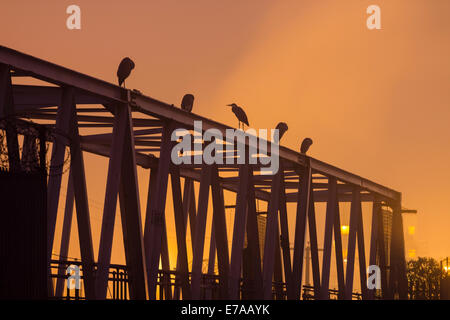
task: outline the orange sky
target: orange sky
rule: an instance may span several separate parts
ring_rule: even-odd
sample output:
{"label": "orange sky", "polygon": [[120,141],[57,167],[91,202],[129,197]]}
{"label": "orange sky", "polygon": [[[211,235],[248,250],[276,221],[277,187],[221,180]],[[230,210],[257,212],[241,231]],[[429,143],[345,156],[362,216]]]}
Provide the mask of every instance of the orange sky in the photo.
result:
{"label": "orange sky", "polygon": [[[196,97],[194,112],[236,127],[235,117],[224,105],[233,102],[244,106],[253,128],[271,128],[280,120],[288,122],[289,130],[283,141],[289,147],[297,150],[304,136],[313,137],[312,156],[403,192],[404,206],[418,210],[416,233],[419,255],[429,255],[439,258],[450,254],[448,235],[450,216],[447,202],[450,195],[450,129],[449,125],[450,113],[450,0],[323,0],[319,1],[295,0],[272,1],[266,0],[231,1],[191,0],[108,1],[77,0],[29,1],[18,0],[0,2],[0,44],[114,83],[117,65],[124,56],[130,56],[137,65],[127,83],[127,87],[134,88],[160,100],[178,105],[183,94],[191,91]],[[105,185],[96,181],[106,181],[107,163],[94,156],[85,156],[93,229],[100,227]],[[71,31],[66,28],[66,7],[71,4],[80,5],[82,12],[82,30]],[[366,27],[366,7],[377,3],[381,8],[382,30],[369,31]],[[140,169],[142,208],[145,214],[147,173]],[[94,244],[97,251],[99,234],[94,233]],[[121,254],[115,253],[113,260],[120,261]]]}

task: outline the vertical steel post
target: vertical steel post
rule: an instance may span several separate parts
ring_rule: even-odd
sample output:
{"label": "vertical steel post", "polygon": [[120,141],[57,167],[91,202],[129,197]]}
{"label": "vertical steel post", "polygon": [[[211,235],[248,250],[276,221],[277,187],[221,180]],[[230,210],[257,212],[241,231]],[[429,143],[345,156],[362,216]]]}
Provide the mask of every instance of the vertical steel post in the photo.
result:
{"label": "vertical steel post", "polygon": [[318,249],[317,236],[315,214],[315,206],[313,189],[311,189],[310,194],[310,198],[309,205],[310,203],[310,208],[308,212],[308,219],[310,242],[311,254],[312,276],[313,276],[314,292],[315,299],[319,299],[320,289],[320,273],[319,264]]}
{"label": "vertical steel post", "polygon": [[138,182],[135,153],[133,127],[131,114],[131,110],[128,109],[127,126],[125,132],[125,136],[123,150],[122,168],[120,177],[119,197],[123,237],[126,261],[128,270],[130,298],[134,300],[145,300],[147,297],[147,283],[146,264],[142,231],[142,225]]}
{"label": "vertical steel post", "polygon": [[129,131],[130,129],[127,125],[129,113],[127,104],[116,106],[116,110],[114,118],[114,123],[110,153],[108,172],[103,212],[102,223],[98,256],[98,264],[96,284],[96,290],[97,298],[101,299],[105,299],[107,292],[107,283],[113,240],[116,209],[121,177],[122,163],[124,156],[123,151],[126,137],[130,138],[130,134],[126,134],[127,127]]}
{"label": "vertical steel post", "polygon": [[335,204],[335,206],[334,232],[335,240],[335,247],[336,265],[338,284],[338,299],[344,299],[345,289],[344,266],[343,259],[343,252],[341,232],[340,216],[339,203],[338,198]]}
{"label": "vertical steel post", "polygon": [[217,249],[218,265],[220,281],[219,285],[220,295],[222,299],[227,299],[229,298],[228,294],[229,288],[228,289],[230,267],[229,252],[228,247],[226,222],[223,189],[220,185],[217,166],[213,165],[212,170],[212,179],[211,183],[213,206],[213,228],[215,244],[216,249]]}
{"label": "vertical steel post", "polygon": [[[216,242],[214,228],[214,216],[213,218],[211,230],[209,248],[208,269],[207,274],[212,277],[214,275],[216,259]],[[214,280],[213,279],[208,277],[208,283],[205,292],[205,299],[210,300],[212,299],[212,286],[214,282]]]}
{"label": "vertical steel post", "polygon": [[254,186],[253,173],[250,169],[250,182],[248,194],[247,228],[247,247],[250,266],[249,277],[246,279],[251,288],[251,292],[249,295],[249,299],[260,299],[263,297],[262,292],[262,278],[261,263],[260,238],[258,229],[258,225],[256,207],[256,202]]}
{"label": "vertical steel post", "polygon": [[378,216],[378,223],[379,227],[378,234],[379,246],[378,244],[379,256],[379,260],[381,272],[382,299],[385,299],[389,297],[389,292],[387,272],[387,267],[388,269],[387,262],[386,250],[385,237],[385,231],[383,217],[383,212],[380,204],[380,213]]}
{"label": "vertical steel post", "polygon": [[194,246],[191,281],[191,286],[192,298],[197,300],[201,298],[201,284],[204,246],[206,222],[207,216],[211,178],[211,174],[212,167],[207,165],[203,165],[200,185],[198,206],[194,238]]}
{"label": "vertical steel post", "polygon": [[147,263],[148,284],[149,298],[152,300],[156,298],[156,288],[161,250],[165,225],[165,207],[168,183],[168,177],[171,160],[171,151],[172,147],[171,136],[173,127],[173,123],[166,123],[163,129],[160,156],[157,173],[155,190],[153,196],[149,197],[148,201],[145,228],[144,238]]}
{"label": "vertical steel post", "polygon": [[176,232],[177,245],[179,268],[177,268],[177,278],[179,278],[181,282],[182,291],[183,299],[190,299],[191,297],[190,286],[188,276],[189,271],[188,268],[188,264],[186,240],[186,227],[184,222],[182,198],[181,193],[181,186],[179,168],[175,166],[172,166],[171,180],[172,192],[173,196],[174,216]]}
{"label": "vertical steel post", "polygon": [[[369,265],[377,265],[377,255],[379,252],[378,248],[380,243],[379,239],[380,231],[379,233],[380,225],[381,205],[379,200],[375,196],[372,207],[372,216],[371,235],[370,246]],[[368,295],[367,299],[373,300],[375,297],[375,289],[371,289],[373,290],[368,290]],[[381,266],[380,267],[381,270]]]}
{"label": "vertical steel post", "polygon": [[249,164],[242,164],[239,169],[239,180],[240,180],[238,192],[236,196],[236,206],[234,224],[230,267],[229,284],[229,298],[234,300],[239,299],[242,259],[244,240],[246,226],[247,198],[249,183]]}
{"label": "vertical steel post", "polygon": [[358,212],[357,238],[358,242],[358,256],[359,260],[360,278],[360,284],[362,296],[362,299],[368,299],[367,277],[365,253],[364,235],[363,228],[363,223],[362,212],[361,201],[359,201]]}
{"label": "vertical steel post", "polygon": [[275,292],[275,296],[276,300],[282,300],[284,299],[283,288],[283,284],[282,286],[283,281],[282,266],[281,256],[280,243],[279,238],[280,240],[280,235],[278,222],[277,220],[276,233],[276,237],[274,261],[274,276],[273,276]]}
{"label": "vertical steel post", "polygon": [[[66,143],[60,135],[56,135],[52,148],[52,152],[47,189],[47,248],[48,252],[47,255],[48,263],[50,266],[50,263],[53,247],[54,238],[60,194],[62,176],[66,145]],[[56,129],[68,135],[72,135],[74,123],[76,123],[76,113],[73,113],[72,109],[74,108],[74,89],[70,87],[67,87],[62,90],[61,104],[58,108],[56,120]],[[49,288],[50,294],[53,295],[53,290]],[[49,269],[49,276],[51,272]]]}
{"label": "vertical steel post", "polygon": [[302,275],[304,250],[306,223],[306,219],[309,214],[310,206],[311,181],[312,177],[311,167],[308,165],[299,169],[301,170],[298,191],[297,211],[296,220],[294,246],[292,281],[295,287],[291,299],[299,300],[301,293]]}
{"label": "vertical steel post", "polygon": [[[189,218],[190,232],[192,239],[195,232],[195,220],[196,212],[195,195],[194,184],[193,180],[189,178],[185,178],[184,188],[183,193],[183,211],[185,230],[187,235],[187,224]],[[191,248],[193,252],[193,241],[191,241]]]}
{"label": "vertical steel post", "polygon": [[279,241],[277,237],[278,219],[278,213],[280,190],[280,179],[284,173],[280,169],[272,178],[271,195],[268,208],[266,227],[265,244],[263,260],[263,295],[264,299],[268,300],[272,299],[272,290],[275,259],[275,247]]}
{"label": "vertical steel post", "polygon": [[[280,232],[281,234],[280,239],[280,243],[282,251],[283,258],[284,276],[286,284],[286,292],[290,292],[293,291],[292,278],[292,269],[290,249],[289,232],[287,213],[286,196],[286,191],[285,186],[284,177],[282,177],[280,191],[280,200],[279,209],[280,217],[279,215],[280,225]],[[292,296],[291,294],[287,294],[288,297]]]}
{"label": "vertical steel post", "polygon": [[76,115],[76,105],[73,103],[70,107],[71,113],[71,119],[73,119],[73,123],[71,133],[71,168],[73,171],[73,180],[76,209],[77,222],[79,235],[80,246],[86,297],[88,299],[94,299],[96,296],[95,292],[94,263],[95,262],[94,258],[89,210],[83,156],[80,144],[80,140],[78,128],[78,123]]}
{"label": "vertical steel post", "polygon": [[[73,175],[72,170],[70,170],[68,179],[66,199],[64,216],[62,233],[59,256],[60,260],[67,259],[69,247],[71,230],[72,223],[73,217],[74,197],[73,182]],[[55,297],[62,297],[64,286],[66,270],[62,264],[58,271],[58,276],[56,286]]]}
{"label": "vertical steel post", "polygon": [[[194,235],[193,229],[194,231],[195,219],[195,210],[196,210],[195,206],[194,185],[192,179],[186,177],[184,181],[183,196],[183,218],[185,237],[187,234],[187,230],[188,218],[190,218],[190,225],[191,235]],[[174,299],[180,299],[180,287],[176,284],[174,291]],[[177,262],[177,266],[176,271],[180,270],[180,256],[178,251]],[[193,241],[191,241],[191,247],[193,251]],[[193,215],[189,216],[192,210],[193,208]],[[154,176],[156,177],[156,173]],[[189,265],[188,270],[189,272]]]}
{"label": "vertical steel post", "polygon": [[347,256],[346,280],[345,291],[345,299],[350,300],[352,299],[353,282],[354,274],[354,264],[356,244],[356,239],[359,221],[359,211],[361,207],[360,202],[360,190],[358,187],[354,187],[352,195],[349,232],[349,238]]}
{"label": "vertical steel post", "polygon": [[327,203],[325,225],[324,246],[322,266],[322,275],[320,299],[329,299],[329,290],[330,268],[331,259],[332,251],[332,246],[333,226],[335,223],[336,208],[337,198],[337,183],[336,178],[332,177],[328,177],[328,199]]}
{"label": "vertical steel post", "polygon": [[167,230],[166,224],[164,224],[162,237],[161,248],[161,256],[162,272],[163,270],[162,276],[162,280],[164,291],[165,299],[167,300],[171,300],[172,298],[172,293],[170,285],[170,277],[169,273],[170,269],[170,265],[168,245]]}
{"label": "vertical steel post", "polygon": [[12,90],[12,85],[9,66],[0,63],[0,118],[6,118],[6,133],[8,153],[10,171],[17,171],[21,170],[20,163],[19,147],[16,127],[11,121],[13,120],[8,118],[14,115],[14,104]]}
{"label": "vertical steel post", "polygon": [[401,210],[401,202],[397,202],[392,205],[393,212],[392,219],[392,232],[390,256],[390,265],[391,267],[389,284],[391,293],[391,298],[396,298],[398,294],[398,299],[407,299],[408,293],[408,288],[406,272],[406,265],[404,244],[403,225]]}

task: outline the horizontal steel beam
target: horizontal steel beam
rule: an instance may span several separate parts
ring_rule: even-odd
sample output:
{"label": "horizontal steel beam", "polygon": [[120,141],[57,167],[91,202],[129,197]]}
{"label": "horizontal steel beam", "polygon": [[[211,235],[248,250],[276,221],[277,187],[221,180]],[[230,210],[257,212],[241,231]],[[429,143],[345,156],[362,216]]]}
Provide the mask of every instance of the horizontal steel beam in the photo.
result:
{"label": "horizontal steel beam", "polygon": [[[110,153],[110,146],[102,144],[91,143],[82,138],[81,139],[81,146],[84,151],[102,156],[109,157]],[[144,168],[156,168],[158,165],[158,158],[150,156],[137,152],[136,153],[136,164]],[[200,181],[201,176],[201,172],[192,169],[180,167],[180,176],[184,178],[189,178],[196,181]],[[326,190],[314,191],[314,198],[315,202],[326,202],[328,199],[328,191]],[[239,187],[238,183],[225,182],[221,177],[221,185],[226,191],[237,192]],[[265,201],[270,201],[270,193],[262,190],[255,190],[255,194],[256,198]],[[338,200],[341,202],[351,202],[351,194],[338,194]],[[297,193],[287,193],[286,198],[287,202],[297,202],[298,198]],[[374,199],[373,195],[365,193],[361,193],[361,201],[368,202]]]}
{"label": "horizontal steel beam", "polygon": [[330,176],[336,177],[338,180],[358,186],[364,189],[378,194],[384,197],[398,201],[401,201],[401,193],[359,176],[348,172],[326,163],[316,159],[310,157],[310,163],[311,167],[314,171],[319,172],[325,175]]}
{"label": "horizontal steel beam", "polygon": [[24,71],[36,78],[59,85],[70,86],[116,101],[123,101],[121,97],[126,96],[122,94],[123,89],[116,85],[86,75],[52,63],[20,52],[0,45],[0,63],[8,65],[14,70]]}
{"label": "horizontal steel beam", "polygon": [[[0,62],[9,65],[12,69],[27,72],[39,79],[60,85],[71,86],[110,100],[123,102],[122,97],[128,96],[124,93],[124,89],[112,84],[40,59],[11,49],[0,45]],[[281,158],[297,165],[305,166],[309,162],[313,172],[317,172],[329,176],[335,177],[340,181],[352,184],[390,199],[397,201],[401,201],[401,194],[391,189],[313,158],[308,157],[290,149],[280,146],[279,153]],[[225,138],[227,129],[234,129],[230,127],[215,121],[180,109],[152,98],[133,91],[131,94],[131,100],[135,110],[162,119],[170,119],[179,123],[181,127],[189,128],[193,128],[194,121],[202,121],[203,130],[212,129],[212,128],[220,130]]]}
{"label": "horizontal steel beam", "polygon": [[[327,202],[328,200],[329,194],[328,190],[322,190],[318,191],[314,191],[314,201],[317,202]],[[350,193],[338,193],[338,198],[337,198],[339,202],[351,202],[352,200],[352,194]],[[372,194],[366,193],[361,193],[361,201],[364,202],[370,202],[374,201],[374,197]],[[298,195],[295,191],[294,193],[288,193],[286,196],[287,202],[297,202],[298,200]]]}
{"label": "horizontal steel beam", "polygon": [[[62,89],[61,87],[42,86],[26,85],[13,85],[13,94],[16,112],[21,111],[22,108],[37,106],[57,106],[61,103]],[[79,91],[74,94],[75,104],[103,104],[108,103],[108,100],[96,95],[89,94]]]}
{"label": "horizontal steel beam", "polygon": [[[110,157],[110,146],[98,144],[95,144],[87,142],[81,141],[81,146],[82,150],[87,152],[106,157]],[[136,164],[144,168],[149,168],[157,166],[157,159],[137,152],[136,155]]]}

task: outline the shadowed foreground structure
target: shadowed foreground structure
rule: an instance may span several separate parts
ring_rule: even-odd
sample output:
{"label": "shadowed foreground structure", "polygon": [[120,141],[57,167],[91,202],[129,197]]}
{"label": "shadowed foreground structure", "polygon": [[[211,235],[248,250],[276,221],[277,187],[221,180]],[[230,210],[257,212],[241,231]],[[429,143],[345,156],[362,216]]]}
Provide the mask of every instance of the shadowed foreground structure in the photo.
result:
{"label": "shadowed foreground structure", "polygon": [[[355,253],[358,249],[361,298],[407,298],[407,286],[402,219],[401,193],[321,161],[280,146],[280,168],[275,175],[259,175],[260,164],[173,164],[171,158],[173,129],[184,128],[192,132],[195,121],[202,121],[203,131],[214,127],[224,134],[228,126],[129,90],[4,47],[0,47],[0,118],[8,120],[0,127],[7,140],[10,172],[22,171],[19,143],[26,138],[15,128],[18,121],[29,119],[45,128],[52,151],[47,184],[47,254],[46,261],[49,278],[57,278],[56,282],[48,280],[48,296],[59,298],[64,296],[65,269],[70,263],[82,266],[83,290],[77,293],[88,299],[104,299],[107,295],[108,283],[112,281],[116,298],[144,299],[275,299],[298,299],[302,298],[329,299],[331,293],[340,299],[353,299],[354,292]],[[83,152],[89,152],[109,158],[109,163],[98,257],[94,257],[83,157]],[[60,195],[62,168],[66,155],[70,155],[70,170],[59,257],[67,257],[73,208],[76,212],[82,262],[51,260]],[[165,211],[169,178],[171,185],[177,244],[177,270],[170,270]],[[117,198],[119,198],[126,262],[126,267],[110,264]],[[315,209],[316,202],[327,202],[322,267],[319,266]],[[136,166],[150,170],[149,197],[142,226]],[[347,257],[344,265],[339,208],[339,202],[351,202]],[[313,283],[311,288],[301,288],[305,241],[310,241]],[[366,284],[366,266],[375,264],[381,267],[381,291],[368,290]],[[373,203],[370,243],[364,244],[361,202]],[[207,217],[211,215],[213,223],[207,273],[202,272]],[[230,251],[228,245],[225,214],[225,207],[234,207],[234,222]],[[333,237],[339,290],[329,290]],[[294,245],[291,255],[287,203],[295,203],[295,234],[291,241]],[[193,265],[188,264],[186,238],[188,219],[192,238]],[[24,76],[49,82],[46,86],[15,84]],[[235,193],[235,205],[224,205],[224,191]],[[267,212],[258,211],[257,201],[267,203]],[[211,189],[213,211],[207,211]],[[80,135],[85,128],[96,134]],[[365,254],[365,245],[370,246],[369,258]],[[236,150],[226,156],[242,156]],[[264,220],[265,230],[260,229],[260,220]],[[218,272],[214,273],[216,253]],[[192,154],[183,154],[182,157],[193,158]]]}

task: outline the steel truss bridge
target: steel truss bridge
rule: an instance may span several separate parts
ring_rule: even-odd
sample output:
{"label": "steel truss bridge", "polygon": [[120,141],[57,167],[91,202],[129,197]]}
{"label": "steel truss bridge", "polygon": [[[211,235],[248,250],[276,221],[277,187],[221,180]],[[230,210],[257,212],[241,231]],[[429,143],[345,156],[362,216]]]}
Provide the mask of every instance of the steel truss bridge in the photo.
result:
{"label": "steel truss bridge", "polygon": [[[258,164],[185,164],[175,165],[171,162],[172,136],[173,129],[184,128],[192,132],[195,121],[202,121],[203,130],[215,128],[224,134],[230,127],[144,95],[137,91],[124,88],[5,47],[0,47],[0,129],[6,133],[10,171],[22,171],[20,159],[29,156],[30,146],[36,146],[16,124],[35,123],[46,129],[45,139],[52,144],[47,187],[47,251],[48,279],[57,277],[56,284],[49,280],[49,296],[58,298],[64,295],[66,261],[52,261],[52,252],[62,179],[62,163],[70,154],[70,170],[59,257],[66,257],[68,252],[73,206],[76,213],[83,279],[83,296],[87,299],[106,299],[110,278],[118,278],[125,297],[132,299],[301,299],[305,241],[310,242],[313,285],[303,290],[312,299],[330,299],[330,292],[340,299],[352,299],[354,295],[354,272],[359,272],[362,299],[407,299],[407,286],[403,232],[401,193],[329,164],[281,146],[279,150],[280,168],[276,174],[260,175]],[[98,257],[94,255],[83,151],[109,158]],[[126,263],[126,272],[111,263],[111,258],[117,198],[119,198]],[[172,193],[177,249],[177,270],[170,270],[165,208],[168,191]],[[148,201],[143,220],[137,178],[137,166],[150,170]],[[339,205],[342,201],[351,204],[347,254],[344,262]],[[326,202],[322,266],[320,266],[315,207],[318,202]],[[367,265],[379,265],[381,272],[381,290],[367,290]],[[364,243],[362,202],[370,202],[373,208],[369,243]],[[231,239],[227,237],[225,208],[234,208],[234,223]],[[331,257],[335,255],[338,289],[330,291]],[[209,247],[209,271],[203,273],[204,246],[207,236],[211,239]],[[47,85],[32,85],[18,84],[23,77],[45,81]],[[294,234],[289,234],[288,203],[294,203],[296,210],[291,212]],[[235,204],[225,206],[223,191],[235,193]],[[188,261],[187,234],[190,230],[192,238],[192,265]],[[257,201],[266,204],[267,210],[263,212],[257,210]],[[207,234],[207,218],[212,218],[211,234]],[[96,134],[80,135],[84,129],[96,130]],[[357,249],[359,270],[354,269]],[[28,147],[19,147],[22,140],[28,142]],[[260,217],[264,218],[264,230],[259,223]],[[207,210],[211,200],[213,210]],[[365,251],[367,244],[369,253],[367,258]]]}

